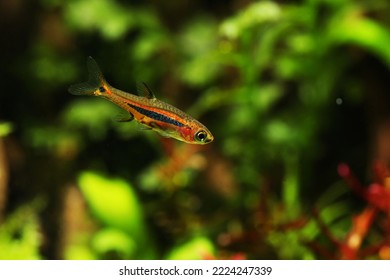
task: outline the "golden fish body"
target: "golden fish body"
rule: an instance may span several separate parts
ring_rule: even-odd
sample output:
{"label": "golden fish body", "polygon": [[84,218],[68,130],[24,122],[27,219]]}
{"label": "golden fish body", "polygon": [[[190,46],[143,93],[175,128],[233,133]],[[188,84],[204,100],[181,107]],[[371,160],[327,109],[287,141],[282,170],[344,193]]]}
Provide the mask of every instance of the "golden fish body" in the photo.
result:
{"label": "golden fish body", "polygon": [[173,106],[155,98],[153,94],[145,83],[143,86],[143,97],[122,91],[113,87],[106,82],[95,60],[89,56],[88,61],[89,78],[87,82],[76,84],[69,87],[69,92],[76,95],[90,95],[99,96],[109,100],[125,110],[129,113],[129,117],[121,121],[130,121],[134,119],[143,125],[157,132],[164,137],[170,137],[191,144],[206,144],[212,142],[214,138],[210,131],[201,123],[187,114]]}

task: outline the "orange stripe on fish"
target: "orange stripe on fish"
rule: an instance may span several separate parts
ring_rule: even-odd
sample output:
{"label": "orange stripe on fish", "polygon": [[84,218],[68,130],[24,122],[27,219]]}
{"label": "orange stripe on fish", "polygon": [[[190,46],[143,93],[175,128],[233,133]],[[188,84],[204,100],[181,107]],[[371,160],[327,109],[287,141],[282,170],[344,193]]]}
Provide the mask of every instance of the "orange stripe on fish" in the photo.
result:
{"label": "orange stripe on fish", "polygon": [[173,106],[155,98],[154,94],[144,82],[142,85],[142,92],[144,96],[139,96],[119,90],[109,85],[104,78],[96,62],[92,57],[88,57],[87,66],[88,66],[89,78],[87,82],[76,84],[69,87],[69,92],[75,95],[91,95],[103,97],[114,103],[128,112],[130,116],[120,121],[131,121],[133,118],[143,125],[157,132],[164,137],[170,137],[191,144],[206,144],[212,142],[214,138],[210,131],[201,123],[187,114]]}

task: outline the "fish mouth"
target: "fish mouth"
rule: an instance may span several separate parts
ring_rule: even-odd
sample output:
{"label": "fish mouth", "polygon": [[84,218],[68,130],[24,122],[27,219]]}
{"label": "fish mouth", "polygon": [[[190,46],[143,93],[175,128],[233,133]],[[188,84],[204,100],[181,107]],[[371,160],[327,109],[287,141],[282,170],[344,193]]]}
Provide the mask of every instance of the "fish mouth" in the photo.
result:
{"label": "fish mouth", "polygon": [[206,139],[204,143],[205,144],[207,144],[213,141],[214,139],[214,137],[209,137],[211,138]]}

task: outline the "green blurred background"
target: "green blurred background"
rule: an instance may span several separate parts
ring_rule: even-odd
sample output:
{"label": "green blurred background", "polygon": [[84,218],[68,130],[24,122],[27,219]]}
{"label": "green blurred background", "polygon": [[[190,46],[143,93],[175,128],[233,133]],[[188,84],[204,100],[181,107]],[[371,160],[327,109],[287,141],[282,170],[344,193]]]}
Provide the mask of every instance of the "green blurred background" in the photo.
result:
{"label": "green blurred background", "polygon": [[[0,79],[0,259],[265,259],[390,258],[390,210],[367,215],[376,206],[354,193],[337,173],[338,164],[346,161],[364,187],[374,181],[381,190],[390,192],[388,180],[377,181],[371,170],[378,159],[385,167],[390,161],[390,2],[386,0],[330,0],[268,1],[230,0],[225,1],[193,0],[162,1],[88,0],[2,0],[0,4],[1,56]],[[67,94],[68,85],[86,80],[86,59],[89,55],[95,58],[109,83],[122,90],[133,92],[137,81],[144,81],[153,89],[157,97],[196,117],[209,128],[215,137],[215,142],[204,146],[189,145],[161,137],[156,133],[142,130],[136,123],[118,123],[113,120],[120,110],[106,100]],[[390,205],[390,196],[382,198]]]}

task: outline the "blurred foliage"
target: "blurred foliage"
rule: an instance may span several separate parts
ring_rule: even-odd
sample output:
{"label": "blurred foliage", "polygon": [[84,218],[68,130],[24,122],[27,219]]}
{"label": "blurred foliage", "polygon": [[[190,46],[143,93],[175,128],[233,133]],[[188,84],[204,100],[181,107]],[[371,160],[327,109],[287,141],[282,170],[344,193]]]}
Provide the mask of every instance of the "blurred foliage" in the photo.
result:
{"label": "blurred foliage", "polygon": [[11,132],[12,130],[12,125],[9,123],[0,123],[0,137],[5,136]]}
{"label": "blurred foliage", "polygon": [[93,173],[81,173],[79,180],[80,189],[91,210],[107,228],[97,233],[93,242],[98,251],[105,251],[105,249],[118,249],[122,247],[123,253],[129,258],[147,258],[152,259],[154,255],[150,251],[153,247],[147,235],[147,230],[144,224],[141,207],[135,194],[127,183],[119,179],[113,180],[105,179],[98,175]]}
{"label": "blurred foliage", "polygon": [[189,241],[184,244],[181,244],[173,248],[167,257],[167,259],[174,260],[195,260],[204,259],[208,257],[213,256],[215,253],[214,247],[211,241],[206,238],[202,237],[197,237]]}
{"label": "blurred foliage", "polygon": [[[215,259],[248,259],[389,258],[390,238],[390,212],[386,209],[389,173],[371,170],[374,161],[381,160],[386,167],[390,162],[390,122],[388,88],[390,57],[390,3],[384,0],[224,1],[181,1],[57,0],[41,0],[33,3],[21,1],[0,3],[3,36],[10,39],[0,46],[3,64],[0,77],[4,89],[0,97],[0,204],[0,243],[2,259]],[[114,121],[120,110],[105,100],[68,95],[67,87],[86,78],[85,58],[90,55],[96,59],[110,84],[125,91],[134,92],[136,81],[146,81],[159,98],[176,106],[200,120],[212,131],[216,141],[205,146],[193,146],[162,138],[153,132],[143,130],[135,123],[118,123]],[[349,174],[337,172],[340,162],[348,162],[358,175],[356,180]],[[39,213],[30,205],[37,197],[48,202]],[[366,193],[350,181],[375,182],[375,188],[369,185]],[[372,198],[377,190],[383,195],[383,201]]]}
{"label": "blurred foliage", "polygon": [[39,223],[34,209],[30,207],[24,207],[11,214],[5,223],[3,223],[0,232],[0,244],[2,244],[2,249],[0,255],[0,259],[32,260],[41,259],[39,248],[42,244],[42,237],[40,233]]}

